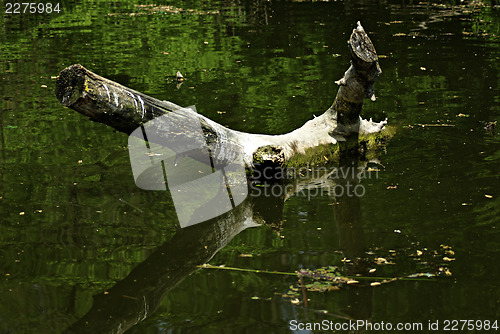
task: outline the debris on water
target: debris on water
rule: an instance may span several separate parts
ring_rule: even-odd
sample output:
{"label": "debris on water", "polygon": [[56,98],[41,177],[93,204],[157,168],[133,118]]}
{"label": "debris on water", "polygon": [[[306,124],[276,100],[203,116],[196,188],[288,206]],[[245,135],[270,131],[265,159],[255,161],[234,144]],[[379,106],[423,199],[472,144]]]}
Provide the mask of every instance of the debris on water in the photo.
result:
{"label": "debris on water", "polygon": [[393,263],[388,261],[386,258],[380,257],[379,258],[375,258],[374,261],[376,264],[380,265],[385,264],[383,265],[388,264],[393,264]]}
{"label": "debris on water", "polygon": [[122,198],[119,198],[119,201],[128,205],[135,209],[141,213],[143,213],[145,212],[136,206],[128,202]]}
{"label": "debris on water", "polygon": [[439,273],[439,274],[447,276],[451,276],[452,274],[449,269],[450,268],[445,267],[441,267],[438,269]]}
{"label": "debris on water", "polygon": [[488,131],[489,132],[493,133],[493,132],[495,129],[497,122],[498,121],[493,121],[495,122],[484,122],[484,130]]}
{"label": "debris on water", "polygon": [[176,75],[176,79],[179,83],[180,82],[184,81],[185,78],[184,77],[181,73],[180,71],[177,71]]}
{"label": "debris on water", "polygon": [[436,275],[431,273],[414,273],[416,274],[412,274],[405,277],[409,278],[413,278],[424,277],[431,278],[436,277]]}

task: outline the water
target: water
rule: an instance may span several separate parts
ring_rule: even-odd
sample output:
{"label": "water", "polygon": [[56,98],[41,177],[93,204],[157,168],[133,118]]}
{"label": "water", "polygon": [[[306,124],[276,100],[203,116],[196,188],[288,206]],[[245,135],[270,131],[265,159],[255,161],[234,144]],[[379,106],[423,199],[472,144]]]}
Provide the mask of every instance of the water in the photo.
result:
{"label": "water", "polygon": [[[384,2],[174,2],[158,11],[142,2],[64,2],[60,13],[3,15],[1,36],[0,162],[0,333],[60,333],[73,324],[73,330],[85,333],[107,332],[110,328],[133,326],[126,333],[187,333],[236,332],[288,333],[291,319],[305,324],[326,320],[341,324],[348,319],[369,319],[374,322],[422,323],[426,330],[429,323],[448,319],[499,320],[499,309],[499,146],[498,129],[485,132],[483,123],[499,120],[499,23],[496,2],[478,6],[388,1]],[[335,84],[349,65],[346,41],[356,21],[361,20],[378,52],[383,73],[375,85],[378,101],[366,104],[362,114],[400,127],[380,159],[383,167],[377,176],[362,180],[365,196],[337,201],[329,197],[300,194],[282,202],[265,199],[254,202],[254,219],[263,218],[268,225],[246,229],[229,240],[237,226],[206,223],[187,231],[177,229],[173,203],[165,193],[142,191],[134,185],[127,152],[127,136],[62,107],[54,96],[55,76],[65,67],[77,62],[97,73],[152,96],[186,106],[194,104],[201,113],[222,124],[241,131],[275,134],[290,131],[329,108],[338,89]],[[441,272],[437,279],[403,280],[372,287],[366,282],[328,292],[305,291],[294,276],[231,270],[197,269],[204,261],[216,266],[287,272],[338,265],[346,275],[374,268],[378,277],[400,277],[416,273]],[[351,264],[344,258],[362,253],[369,263]],[[187,79],[179,89],[171,79],[179,69]],[[241,222],[249,212],[242,209],[227,220]],[[395,264],[375,264],[382,257]],[[300,289],[298,295],[290,297],[291,287]],[[220,228],[226,231],[210,240]]]}

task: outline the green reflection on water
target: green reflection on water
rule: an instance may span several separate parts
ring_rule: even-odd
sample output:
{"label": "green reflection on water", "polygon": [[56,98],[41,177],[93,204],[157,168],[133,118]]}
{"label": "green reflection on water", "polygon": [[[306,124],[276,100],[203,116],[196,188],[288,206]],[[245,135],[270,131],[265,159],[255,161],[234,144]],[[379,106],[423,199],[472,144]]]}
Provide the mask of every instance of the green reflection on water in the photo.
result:
{"label": "green reflection on water", "polygon": [[[64,1],[60,15],[3,15],[0,42],[1,95],[0,104],[0,279],[0,330],[7,333],[59,333],[92,308],[92,296],[112,287],[176,233],[174,209],[168,194],[141,191],[134,186],[123,135],[60,106],[53,95],[54,78],[63,67],[78,62],[95,72],[150,95],[186,106],[194,104],[201,113],[236,130],[277,134],[290,131],[330,106],[337,89],[334,83],[347,68],[346,38],[355,21],[361,19],[379,52],[383,73],[376,85],[377,102],[366,104],[363,115],[402,126],[381,161],[385,168],[377,178],[362,181],[368,193],[360,199],[361,219],[367,249],[403,250],[413,242],[429,249],[437,249],[441,244],[453,246],[456,260],[450,264],[453,280],[437,283],[401,282],[379,288],[354,291],[362,296],[354,299],[352,290],[310,295],[309,308],[385,321],[426,321],[432,319],[498,319],[498,258],[500,246],[498,230],[499,136],[483,130],[483,122],[497,120],[500,109],[499,88],[498,7],[451,7],[449,2],[438,5],[403,4],[395,1],[370,3],[304,2],[236,3],[185,1],[151,14],[136,1],[126,3],[86,1],[81,3]],[[162,330],[211,332],[231,328],[235,331],[287,332],[288,319],[308,321],[337,318],[293,306],[281,297],[296,279],[244,273],[197,271],[164,297],[157,312],[129,332],[158,333]],[[344,255],[330,199],[323,197],[311,199],[295,196],[285,203],[281,237],[267,227],[245,230],[212,258],[211,263],[237,267],[286,271],[340,264]],[[178,69],[188,78],[178,89],[171,78]],[[447,124],[453,127],[423,127],[418,124]],[[174,12],[182,7],[196,12]],[[402,262],[401,271],[412,267]]]}

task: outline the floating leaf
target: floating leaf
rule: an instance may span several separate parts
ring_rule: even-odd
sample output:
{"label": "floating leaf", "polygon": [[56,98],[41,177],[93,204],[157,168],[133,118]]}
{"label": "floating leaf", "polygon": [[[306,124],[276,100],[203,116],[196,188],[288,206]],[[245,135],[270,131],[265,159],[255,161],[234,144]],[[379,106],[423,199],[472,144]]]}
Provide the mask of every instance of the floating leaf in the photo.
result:
{"label": "floating leaf", "polygon": [[380,257],[381,258],[375,258],[374,261],[376,264],[386,264],[388,263],[387,259]]}

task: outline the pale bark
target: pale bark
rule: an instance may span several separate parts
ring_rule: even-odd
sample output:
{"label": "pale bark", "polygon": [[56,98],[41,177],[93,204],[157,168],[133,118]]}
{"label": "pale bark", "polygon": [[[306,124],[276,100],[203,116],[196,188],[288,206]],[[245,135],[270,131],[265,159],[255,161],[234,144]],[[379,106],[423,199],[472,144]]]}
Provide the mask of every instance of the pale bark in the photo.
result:
{"label": "pale bark", "polygon": [[[304,153],[307,149],[325,145],[337,144],[341,142],[351,142],[348,147],[357,146],[358,133],[363,134],[375,133],[383,130],[388,121],[376,122],[359,118],[365,97],[375,100],[373,84],[381,72],[378,62],[378,58],[372,43],[359,22],[353,31],[348,42],[351,58],[351,65],[342,78],[336,82],[340,86],[334,102],[331,107],[321,115],[310,120],[301,127],[287,134],[277,135],[252,134],[229,129],[191,110],[184,109],[174,117],[186,118],[200,123],[205,138],[202,144],[206,144],[215,160],[221,162],[231,159],[236,154],[242,157],[246,168],[253,168],[258,164],[283,165],[295,155]],[[100,76],[77,64],[64,69],[60,74],[56,83],[56,96],[63,105],[73,109],[97,121],[129,134],[142,125],[160,116],[181,110],[181,107],[171,102],[156,99]],[[167,129],[159,127],[157,138],[173,136]],[[184,133],[183,137],[190,138],[190,133]],[[193,135],[193,141],[200,140]]]}

